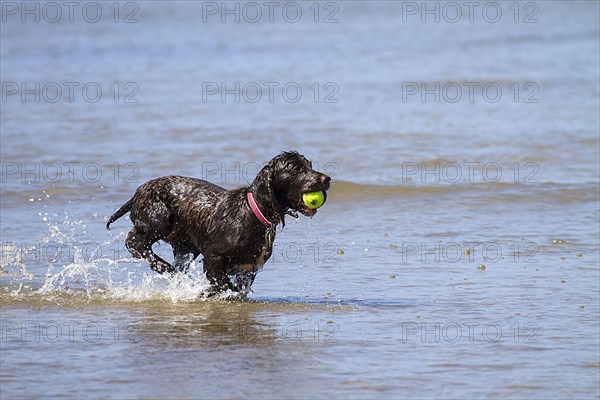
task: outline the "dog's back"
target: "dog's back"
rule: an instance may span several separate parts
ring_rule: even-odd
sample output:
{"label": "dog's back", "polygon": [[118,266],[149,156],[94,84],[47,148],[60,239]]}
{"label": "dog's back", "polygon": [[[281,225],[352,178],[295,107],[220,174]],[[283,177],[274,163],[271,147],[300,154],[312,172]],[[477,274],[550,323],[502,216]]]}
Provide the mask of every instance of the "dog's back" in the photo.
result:
{"label": "dog's back", "polygon": [[208,207],[215,207],[219,199],[219,195],[227,190],[208,181],[195,178],[179,176],[166,176],[151,180],[141,185],[136,191],[133,197],[120,207],[109,219],[106,225],[107,229],[110,229],[110,225],[128,212],[132,212],[132,222],[136,216],[147,213],[145,210],[152,210],[158,205],[164,205],[168,207],[173,211],[179,211],[186,214],[197,213]]}

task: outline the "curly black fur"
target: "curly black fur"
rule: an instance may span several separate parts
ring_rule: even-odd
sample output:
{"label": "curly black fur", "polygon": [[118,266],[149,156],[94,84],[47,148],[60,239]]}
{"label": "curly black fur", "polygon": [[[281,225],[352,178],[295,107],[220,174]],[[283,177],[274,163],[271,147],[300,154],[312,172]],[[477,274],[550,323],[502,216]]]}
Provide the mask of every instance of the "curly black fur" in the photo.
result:
{"label": "curly black fur", "polygon": [[[107,222],[107,229],[117,219],[129,212],[134,226],[127,236],[126,246],[134,257],[146,259],[153,270],[159,273],[181,271],[186,271],[188,266],[200,253],[204,255],[203,262],[204,270],[216,293],[229,289],[240,292],[247,292],[254,280],[256,273],[271,256],[275,227],[279,224],[285,225],[284,217],[287,213],[297,218],[297,211],[311,217],[317,212],[305,206],[302,200],[303,193],[330,189],[330,177],[314,170],[310,161],[296,152],[284,152],[274,158],[260,170],[252,184],[229,191],[204,180],[178,176],[171,176],[154,179],[140,186],[132,198],[123,205]],[[153,252],[152,245],[161,239],[172,246],[175,261],[173,266]],[[246,199],[248,190],[252,193],[259,208],[273,228],[266,228],[253,213]]]}

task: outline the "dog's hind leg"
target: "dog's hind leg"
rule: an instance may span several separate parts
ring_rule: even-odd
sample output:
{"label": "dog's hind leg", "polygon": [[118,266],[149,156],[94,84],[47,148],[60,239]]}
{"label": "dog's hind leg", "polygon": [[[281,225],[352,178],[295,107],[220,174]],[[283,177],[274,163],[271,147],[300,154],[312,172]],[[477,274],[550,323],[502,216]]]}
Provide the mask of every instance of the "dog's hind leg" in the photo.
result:
{"label": "dog's hind leg", "polygon": [[125,244],[130,253],[136,258],[144,258],[149,263],[152,270],[161,274],[168,272],[172,273],[175,272],[175,268],[166,261],[154,253],[151,246],[162,237],[139,226],[135,226],[128,234]]}
{"label": "dog's hind leg", "polygon": [[132,255],[137,258],[143,258],[149,263],[152,270],[161,274],[165,272],[175,273],[175,268],[166,261],[154,253],[151,246],[158,241],[165,238],[172,230],[173,225],[171,213],[168,207],[161,201],[157,199],[152,199],[136,206],[132,207],[130,217],[135,227],[129,233],[125,242],[126,246]]}

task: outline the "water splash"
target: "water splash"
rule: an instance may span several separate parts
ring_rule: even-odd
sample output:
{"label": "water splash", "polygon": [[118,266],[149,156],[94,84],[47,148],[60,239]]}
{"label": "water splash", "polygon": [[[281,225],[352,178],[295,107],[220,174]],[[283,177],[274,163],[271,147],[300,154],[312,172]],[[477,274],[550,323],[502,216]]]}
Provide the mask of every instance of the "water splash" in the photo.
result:
{"label": "water splash", "polygon": [[[208,299],[207,290],[211,287],[203,272],[201,260],[193,262],[188,273],[167,274],[161,275],[151,271],[145,261],[130,258],[129,254],[123,247],[124,232],[115,234],[100,243],[91,242],[86,234],[86,225],[80,221],[68,221],[68,216],[61,227],[55,224],[48,224],[49,234],[31,246],[20,246],[14,243],[2,243],[0,258],[0,293],[16,300],[23,298],[54,302],[83,301],[89,302],[104,301],[132,302],[155,301],[184,302],[203,301]],[[243,298],[247,295],[228,291],[210,298],[218,300]]]}

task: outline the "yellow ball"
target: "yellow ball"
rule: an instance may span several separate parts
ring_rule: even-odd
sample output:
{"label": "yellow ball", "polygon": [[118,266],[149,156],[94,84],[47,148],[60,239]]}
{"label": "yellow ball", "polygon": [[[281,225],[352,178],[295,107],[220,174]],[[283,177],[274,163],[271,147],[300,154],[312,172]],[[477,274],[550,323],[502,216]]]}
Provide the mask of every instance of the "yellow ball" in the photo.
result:
{"label": "yellow ball", "polygon": [[316,209],[322,206],[326,200],[326,196],[325,192],[321,191],[315,192],[309,192],[303,194],[303,199],[304,203],[308,208],[312,209]]}

